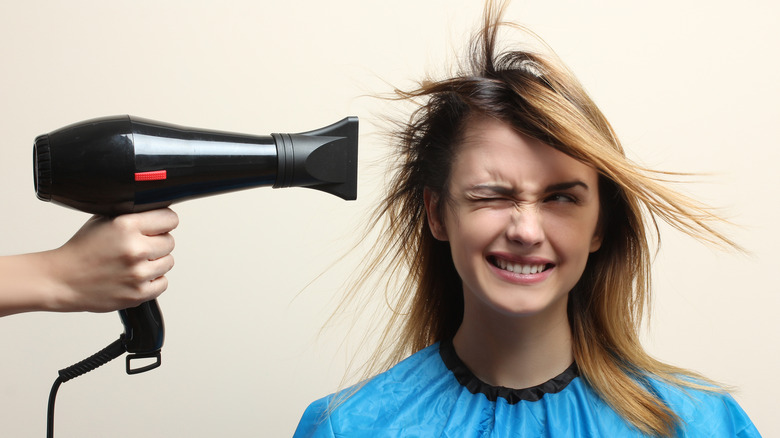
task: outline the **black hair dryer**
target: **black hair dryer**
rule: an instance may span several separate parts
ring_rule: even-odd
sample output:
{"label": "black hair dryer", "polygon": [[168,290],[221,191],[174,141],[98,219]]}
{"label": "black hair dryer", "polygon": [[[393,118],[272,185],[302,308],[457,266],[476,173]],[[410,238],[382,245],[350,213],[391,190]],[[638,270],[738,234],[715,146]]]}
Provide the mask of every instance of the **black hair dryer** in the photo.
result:
{"label": "black hair dryer", "polygon": [[[330,193],[346,200],[356,200],[357,173],[358,118],[352,116],[318,130],[295,134],[247,135],[184,127],[124,115],[94,119],[70,125],[36,138],[33,152],[35,189],[38,198],[91,213],[111,216],[166,207],[177,201],[255,187],[270,186],[274,188],[307,187]],[[155,299],[136,307],[119,311],[124,328],[123,341],[127,353],[127,372],[132,375],[160,366],[160,353],[164,339],[163,317]],[[154,358],[156,363],[132,369],[131,358]]]}

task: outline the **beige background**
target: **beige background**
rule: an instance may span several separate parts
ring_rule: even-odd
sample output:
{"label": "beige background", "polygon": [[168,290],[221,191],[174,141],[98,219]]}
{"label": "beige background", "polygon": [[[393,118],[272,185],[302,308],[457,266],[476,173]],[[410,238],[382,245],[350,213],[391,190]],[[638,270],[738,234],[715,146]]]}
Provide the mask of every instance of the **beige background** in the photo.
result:
{"label": "beige background", "polygon": [[[356,346],[343,324],[318,333],[359,255],[328,269],[351,241],[381,182],[376,162],[383,143],[376,123],[388,106],[363,95],[386,92],[448,62],[478,21],[482,5],[474,0],[316,1],[5,1],[0,6],[0,254],[40,251],[60,245],[88,218],[85,214],[37,201],[33,192],[31,148],[35,136],[81,120],[105,115],[130,114],[184,125],[258,134],[307,131],[351,115],[361,116],[361,168],[359,200],[350,204],[316,191],[260,189],[183,203],[175,207],[181,218],[170,288],[160,300],[168,328],[162,368],[146,374],[127,377],[119,360],[63,385],[57,401],[56,431],[59,438],[82,436],[147,437],[290,436],[308,402],[334,391]],[[531,27],[550,43],[575,72],[610,119],[635,160],[664,169],[713,173],[683,189],[717,206],[742,227],[726,230],[752,252],[749,256],[718,252],[665,229],[664,243],[655,265],[656,312],[646,346],[659,357],[738,387],[737,398],[765,436],[780,436],[776,397],[780,355],[777,274],[780,213],[780,115],[779,10],[776,2],[678,1],[637,2],[515,1],[508,17]],[[122,332],[117,314],[20,314],[0,320],[0,436],[43,437],[47,395],[58,370],[102,349]],[[325,270],[325,275],[303,291],[304,286]]]}

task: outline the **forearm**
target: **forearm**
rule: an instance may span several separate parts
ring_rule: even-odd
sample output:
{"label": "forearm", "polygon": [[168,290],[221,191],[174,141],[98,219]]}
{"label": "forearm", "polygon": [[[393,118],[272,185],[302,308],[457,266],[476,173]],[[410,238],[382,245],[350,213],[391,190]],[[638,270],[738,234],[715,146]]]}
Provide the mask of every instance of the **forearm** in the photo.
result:
{"label": "forearm", "polygon": [[64,310],[58,297],[62,296],[63,285],[57,280],[55,275],[56,267],[53,266],[52,251],[43,252],[0,257],[0,316],[4,316],[23,312]]}

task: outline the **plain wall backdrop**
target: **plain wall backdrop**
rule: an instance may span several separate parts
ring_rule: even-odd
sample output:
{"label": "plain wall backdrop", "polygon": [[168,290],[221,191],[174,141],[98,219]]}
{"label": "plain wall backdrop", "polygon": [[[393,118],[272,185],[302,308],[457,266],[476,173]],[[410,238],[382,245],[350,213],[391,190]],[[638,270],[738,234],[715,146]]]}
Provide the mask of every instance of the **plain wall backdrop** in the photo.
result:
{"label": "plain wall backdrop", "polygon": [[[310,131],[352,114],[361,117],[359,200],[351,203],[309,189],[259,189],[192,201],[174,206],[181,219],[169,289],[159,300],[168,328],[161,369],[128,377],[120,359],[60,387],[55,421],[57,437],[290,436],[308,403],[336,389],[361,334],[372,321],[360,320],[352,331],[345,322],[320,332],[360,254],[333,265],[349,246],[381,189],[382,114],[397,107],[373,98],[451,63],[479,22],[483,4],[476,0],[316,1],[25,1],[0,3],[0,255],[37,251],[61,246],[88,218],[86,214],[37,201],[33,188],[31,150],[34,137],[71,123],[105,115],[128,114],[182,125],[256,134]],[[526,0],[512,3],[507,18],[528,26],[548,42],[576,74],[611,121],[635,161],[664,170],[708,173],[679,188],[717,207],[738,226],[723,229],[751,252],[746,255],[714,250],[663,226],[663,245],[654,265],[655,310],[645,344],[655,356],[737,387],[735,396],[765,436],[780,436],[776,397],[779,387],[775,374],[780,367],[777,269],[780,243],[780,119],[779,6],[767,0],[747,2],[662,0],[657,2]],[[0,436],[43,437],[48,393],[57,371],[94,353],[117,338],[123,328],[115,314],[23,314],[0,319]]]}

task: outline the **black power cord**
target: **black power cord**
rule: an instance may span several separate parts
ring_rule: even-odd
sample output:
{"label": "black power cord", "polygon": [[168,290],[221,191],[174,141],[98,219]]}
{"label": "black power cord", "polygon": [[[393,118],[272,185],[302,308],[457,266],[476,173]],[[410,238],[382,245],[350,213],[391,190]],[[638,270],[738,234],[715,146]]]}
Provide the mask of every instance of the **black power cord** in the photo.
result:
{"label": "black power cord", "polygon": [[95,369],[122,355],[126,352],[124,338],[123,334],[119,339],[97,353],[77,363],[58,372],[59,375],[52,386],[49,397],[47,419],[47,438],[53,438],[54,434],[54,407],[57,392],[61,384]]}

